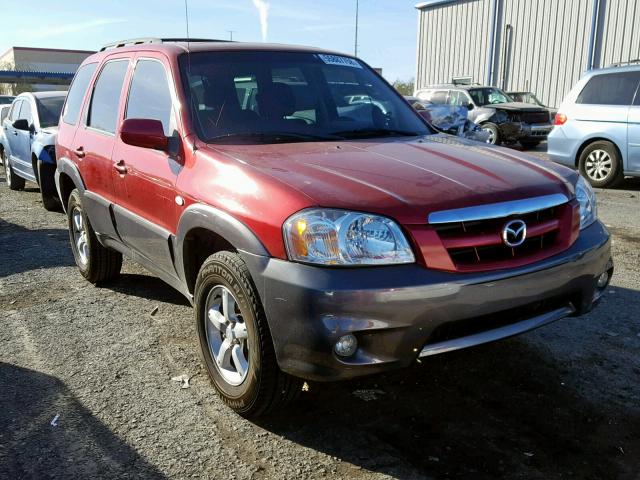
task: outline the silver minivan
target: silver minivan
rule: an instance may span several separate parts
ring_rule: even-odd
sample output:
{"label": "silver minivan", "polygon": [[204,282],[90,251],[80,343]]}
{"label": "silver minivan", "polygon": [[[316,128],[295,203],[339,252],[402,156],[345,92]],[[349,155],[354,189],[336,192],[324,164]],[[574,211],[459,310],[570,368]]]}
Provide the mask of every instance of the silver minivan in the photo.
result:
{"label": "silver minivan", "polygon": [[589,71],[575,86],[565,98],[556,115],[553,129],[548,138],[548,153],[551,159],[559,163],[578,168],[594,187],[608,187],[616,185],[626,176],[640,176],[640,65],[629,65]]}

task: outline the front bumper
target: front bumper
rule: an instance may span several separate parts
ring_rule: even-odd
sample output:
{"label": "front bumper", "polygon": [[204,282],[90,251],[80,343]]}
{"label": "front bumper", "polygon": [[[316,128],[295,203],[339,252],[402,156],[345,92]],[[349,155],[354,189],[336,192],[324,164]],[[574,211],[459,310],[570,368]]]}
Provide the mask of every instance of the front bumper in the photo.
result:
{"label": "front bumper", "polygon": [[[484,343],[524,332],[571,314],[580,315],[591,310],[601,293],[596,287],[596,280],[601,273],[612,269],[609,234],[600,221],[583,230],[571,249],[545,260],[518,269],[466,274],[437,271],[414,265],[362,268],[322,268],[247,254],[243,255],[260,293],[269,323],[279,365],[282,370],[296,376],[318,381],[332,381],[408,366],[418,357]],[[336,339],[347,333],[354,333],[360,346],[353,356],[345,359],[332,352]]]}
{"label": "front bumper", "polygon": [[511,141],[527,140],[534,141],[540,141],[545,140],[554,127],[550,124],[529,124],[522,122],[508,122],[499,125],[500,133],[504,140]]}

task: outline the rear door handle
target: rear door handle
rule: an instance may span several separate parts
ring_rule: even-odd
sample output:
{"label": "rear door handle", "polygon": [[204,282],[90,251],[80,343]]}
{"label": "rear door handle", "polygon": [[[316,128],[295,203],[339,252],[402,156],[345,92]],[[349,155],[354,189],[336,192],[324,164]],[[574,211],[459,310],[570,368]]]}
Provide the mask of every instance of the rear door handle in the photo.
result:
{"label": "rear door handle", "polygon": [[118,162],[114,164],[114,167],[117,172],[121,175],[123,175],[127,174],[127,168],[125,164],[124,160],[119,160]]}
{"label": "rear door handle", "polygon": [[83,158],[85,157],[85,153],[83,147],[79,146],[74,152],[78,158]]}

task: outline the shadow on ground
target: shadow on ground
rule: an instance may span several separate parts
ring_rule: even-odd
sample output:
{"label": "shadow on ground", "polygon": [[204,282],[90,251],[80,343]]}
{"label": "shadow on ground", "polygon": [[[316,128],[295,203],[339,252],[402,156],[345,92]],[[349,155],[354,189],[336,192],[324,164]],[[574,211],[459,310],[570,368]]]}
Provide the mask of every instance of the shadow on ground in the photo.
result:
{"label": "shadow on ground", "polygon": [[[91,415],[57,378],[31,370],[0,362],[0,408],[2,412],[0,428],[0,478],[132,478],[159,479],[164,477],[125,443],[114,435],[105,425]],[[50,425],[56,414],[60,415],[56,426]]]}
{"label": "shadow on ground", "polygon": [[[619,400],[620,389],[609,393],[614,384],[594,386],[587,381],[576,384],[566,379],[589,377],[596,361],[582,364],[550,358],[545,348],[530,346],[523,337],[429,358],[409,369],[361,380],[336,384],[312,384],[309,397],[284,413],[257,422],[262,427],[302,445],[334,456],[367,470],[386,473],[401,478],[414,478],[406,473],[408,467],[430,478],[466,478],[483,479],[506,478],[549,479],[636,479],[640,468],[640,408],[631,406],[634,398],[640,398],[638,383],[640,368],[632,369],[638,376],[626,379],[626,400]],[[616,288],[617,300],[622,305],[633,300],[637,306],[639,291]],[[617,399],[613,405],[602,404],[602,396]],[[608,360],[606,351],[594,352]]]}
{"label": "shadow on ground", "polygon": [[0,237],[2,244],[2,250],[0,254],[0,278],[40,268],[48,268],[74,265],[73,255],[69,246],[69,237],[67,229],[41,229],[31,230],[4,220],[0,218]]}
{"label": "shadow on ground", "polygon": [[150,300],[160,301],[177,305],[189,306],[190,304],[186,298],[179,292],[157,277],[150,275],[123,273],[113,280],[100,284],[100,287],[124,294]]}

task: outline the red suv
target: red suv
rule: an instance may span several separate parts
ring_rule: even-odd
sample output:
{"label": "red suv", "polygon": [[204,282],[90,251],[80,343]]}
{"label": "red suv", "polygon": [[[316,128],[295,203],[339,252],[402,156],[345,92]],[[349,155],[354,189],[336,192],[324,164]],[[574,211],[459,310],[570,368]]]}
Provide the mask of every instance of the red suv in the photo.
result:
{"label": "red suv", "polygon": [[94,284],[117,276],[124,255],[138,262],[184,294],[193,303],[203,362],[225,403],[244,415],[258,415],[295,397],[303,380],[332,381],[407,366],[422,357],[504,338],[592,308],[608,284],[613,270],[608,232],[597,219],[594,194],[589,185],[572,170],[510,151],[435,133],[390,85],[359,59],[313,48],[206,41],[182,42],[175,40],[113,45],[88,58],[77,71],[59,125],[56,183],[68,216],[72,249],[81,275]]}

